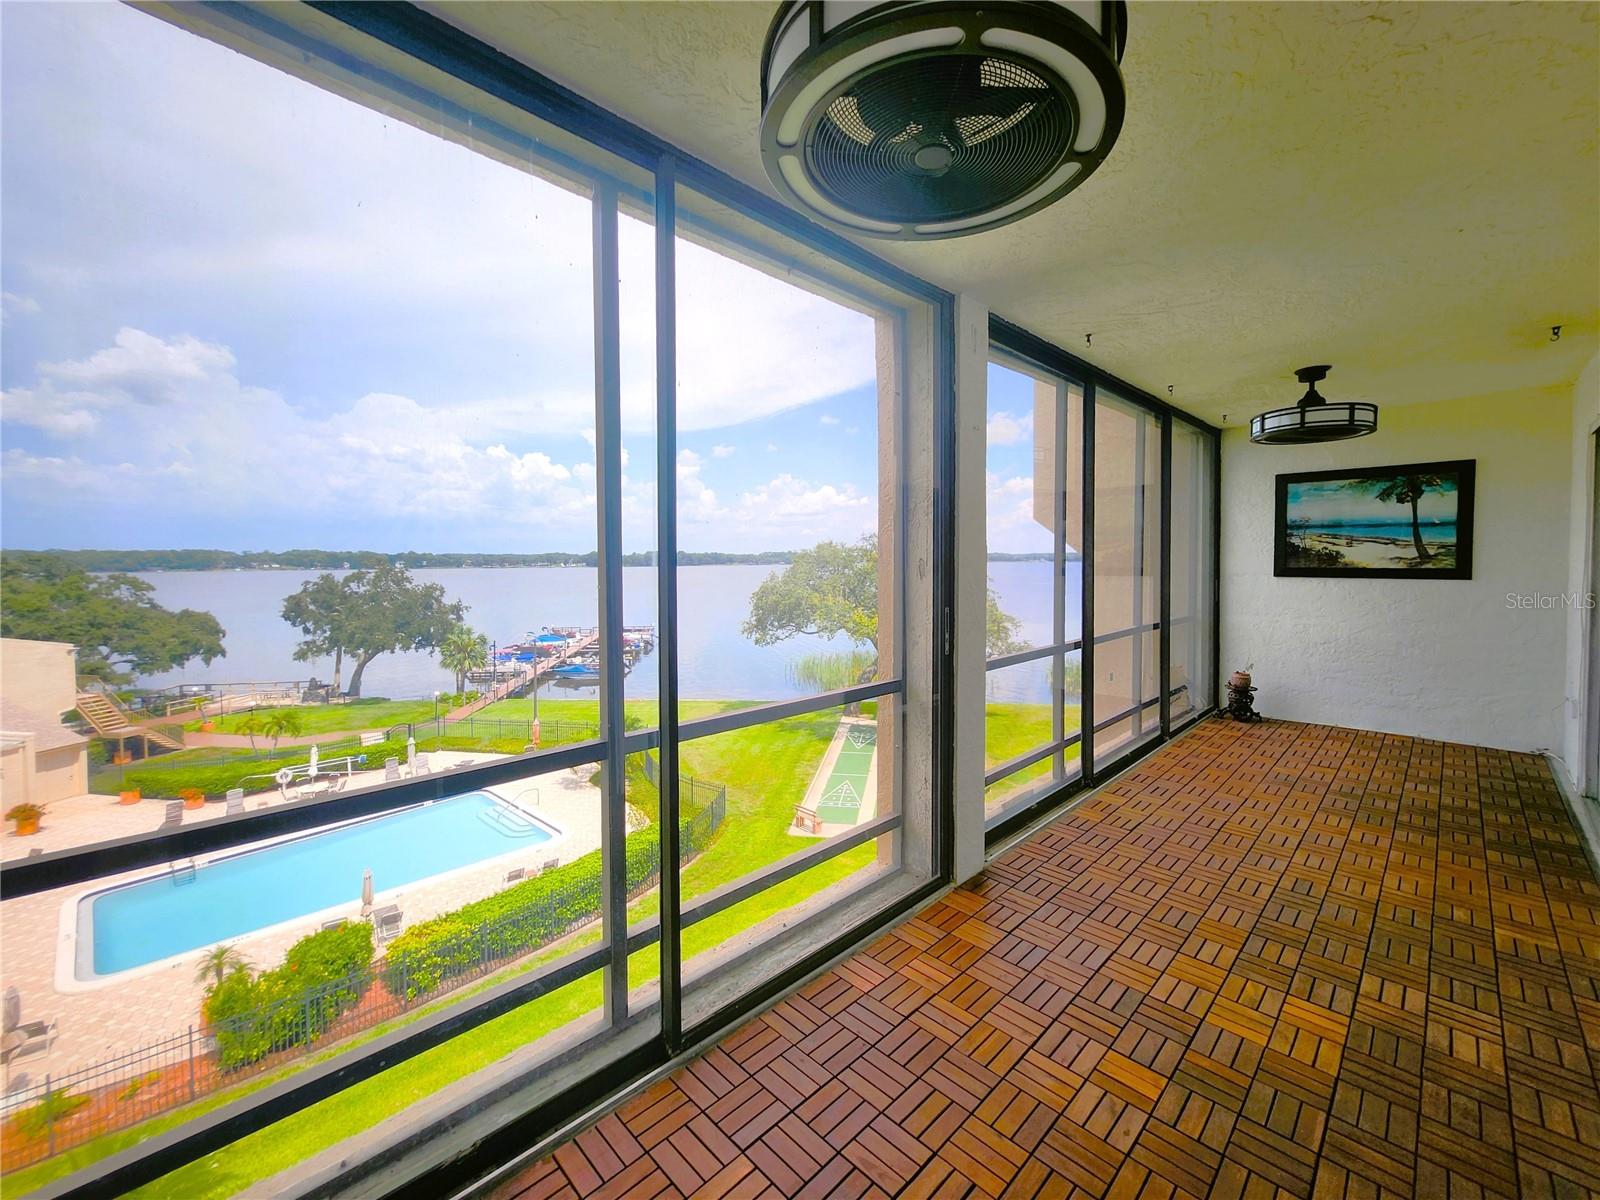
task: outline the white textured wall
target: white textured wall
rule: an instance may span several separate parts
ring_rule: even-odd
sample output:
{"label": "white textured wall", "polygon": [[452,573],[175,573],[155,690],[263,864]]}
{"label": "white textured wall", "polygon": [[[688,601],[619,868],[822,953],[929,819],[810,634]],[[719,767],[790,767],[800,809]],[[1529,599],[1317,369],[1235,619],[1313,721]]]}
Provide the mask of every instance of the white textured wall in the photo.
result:
{"label": "white textured wall", "polygon": [[[1569,515],[1572,459],[1572,389],[1561,387],[1431,403],[1381,406],[1379,432],[1369,437],[1322,447],[1254,447],[1243,428],[1229,427],[1222,441],[1222,675],[1253,662],[1258,705],[1266,715],[1512,749],[1559,750],[1563,737],[1568,614],[1560,609],[1528,611],[1507,607],[1506,593],[1564,594],[1569,586]],[[1277,473],[1469,458],[1478,460],[1473,580],[1275,578],[1272,573],[1274,477]]]}
{"label": "white textured wall", "polygon": [[[1571,417],[1571,457],[1568,590],[1574,594],[1584,594],[1590,589],[1590,511],[1593,464],[1592,435],[1600,423],[1600,355],[1593,357],[1573,389]],[[1576,790],[1592,790],[1596,781],[1585,780],[1583,737],[1585,697],[1587,685],[1586,654],[1588,623],[1598,615],[1576,607],[1568,612],[1565,725],[1561,754],[1569,785]]]}

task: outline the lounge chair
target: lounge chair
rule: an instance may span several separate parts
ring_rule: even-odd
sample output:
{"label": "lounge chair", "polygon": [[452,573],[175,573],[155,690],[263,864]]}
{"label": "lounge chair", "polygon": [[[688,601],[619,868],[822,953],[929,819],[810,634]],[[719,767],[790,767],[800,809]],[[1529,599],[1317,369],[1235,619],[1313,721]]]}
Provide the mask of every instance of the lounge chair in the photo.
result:
{"label": "lounge chair", "polygon": [[411,775],[415,777],[429,773],[431,767],[429,755],[425,753],[418,753],[411,764]]}
{"label": "lounge chair", "polygon": [[541,867],[541,872],[547,872],[556,869],[560,864],[559,858],[553,857],[546,860]]}
{"label": "lounge chair", "polygon": [[526,869],[523,867],[516,867],[507,872],[504,883],[509,884],[521,881],[526,878]]}
{"label": "lounge chair", "polygon": [[226,806],[225,815],[229,816],[242,814],[244,810],[244,792],[242,788],[235,788],[227,791],[226,796]]}
{"label": "lounge chair", "polygon": [[164,818],[161,825],[162,829],[177,827],[182,823],[184,808],[184,802],[180,800],[170,800],[166,802]]}
{"label": "lounge chair", "polygon": [[348,918],[340,917],[324,921],[320,927],[323,931],[338,929],[343,927],[349,923]]}
{"label": "lounge chair", "polygon": [[369,916],[378,942],[383,943],[393,939],[400,931],[402,920],[402,912],[397,904],[389,904],[374,909]]}
{"label": "lounge chair", "polygon": [[3,1001],[3,1034],[0,1038],[0,1059],[8,1070],[16,1060],[29,1056],[47,1054],[58,1035],[58,1021],[21,1021],[21,995],[14,986],[5,990]]}
{"label": "lounge chair", "polygon": [[401,779],[399,759],[395,757],[390,757],[385,760],[384,769],[384,776],[385,782],[397,782]]}

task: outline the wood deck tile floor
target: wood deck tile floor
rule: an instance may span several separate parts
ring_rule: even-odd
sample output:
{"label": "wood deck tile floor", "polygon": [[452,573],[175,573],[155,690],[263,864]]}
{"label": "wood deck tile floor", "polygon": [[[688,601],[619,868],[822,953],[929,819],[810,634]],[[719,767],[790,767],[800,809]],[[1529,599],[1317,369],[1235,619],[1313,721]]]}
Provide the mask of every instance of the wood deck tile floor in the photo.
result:
{"label": "wood deck tile floor", "polygon": [[984,873],[794,995],[500,1188],[496,1200],[840,1198],[1086,1200],[1090,1197],[1600,1197],[1600,888],[1546,764],[1538,756],[1279,721],[1247,727],[1211,720],[988,866]]}

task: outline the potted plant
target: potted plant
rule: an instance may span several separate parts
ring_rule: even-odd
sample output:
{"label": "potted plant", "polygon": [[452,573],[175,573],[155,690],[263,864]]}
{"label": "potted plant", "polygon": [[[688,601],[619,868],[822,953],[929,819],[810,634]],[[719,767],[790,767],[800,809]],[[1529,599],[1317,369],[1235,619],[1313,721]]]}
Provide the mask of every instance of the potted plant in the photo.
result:
{"label": "potted plant", "polygon": [[203,807],[205,800],[204,793],[198,788],[186,788],[179,791],[179,797],[183,802],[185,810],[196,810]]}
{"label": "potted plant", "polygon": [[215,722],[208,717],[201,720],[200,727],[201,732],[210,733],[215,730]]}
{"label": "potted plant", "polygon": [[14,806],[5,813],[5,819],[14,822],[16,826],[15,832],[17,836],[26,836],[36,834],[39,830],[43,807],[30,803],[23,803]]}
{"label": "potted plant", "polygon": [[141,796],[141,790],[137,787],[121,789],[119,795],[119,803],[123,805],[130,805],[139,803]]}

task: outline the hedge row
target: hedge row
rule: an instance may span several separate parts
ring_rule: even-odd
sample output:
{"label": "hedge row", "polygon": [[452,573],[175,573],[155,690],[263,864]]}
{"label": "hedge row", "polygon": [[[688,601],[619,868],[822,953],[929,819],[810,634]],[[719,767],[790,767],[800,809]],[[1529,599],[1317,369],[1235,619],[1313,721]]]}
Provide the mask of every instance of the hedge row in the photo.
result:
{"label": "hedge row", "polygon": [[289,1047],[312,1042],[330,1027],[342,1012],[358,1001],[369,981],[373,952],[372,927],[363,921],[308,935],[292,945],[281,966],[255,975],[243,966],[225,977],[207,996],[201,1011],[217,1042],[220,1066],[226,1070],[241,1067]]}
{"label": "hedge row", "polygon": [[[442,981],[474,970],[485,964],[530,951],[594,920],[601,913],[603,894],[602,854],[598,849],[571,862],[514,885],[491,896],[411,927],[387,946],[382,972],[388,991],[408,1001],[437,987]],[[629,893],[653,880],[659,867],[659,826],[652,824],[626,838],[626,879]]]}

